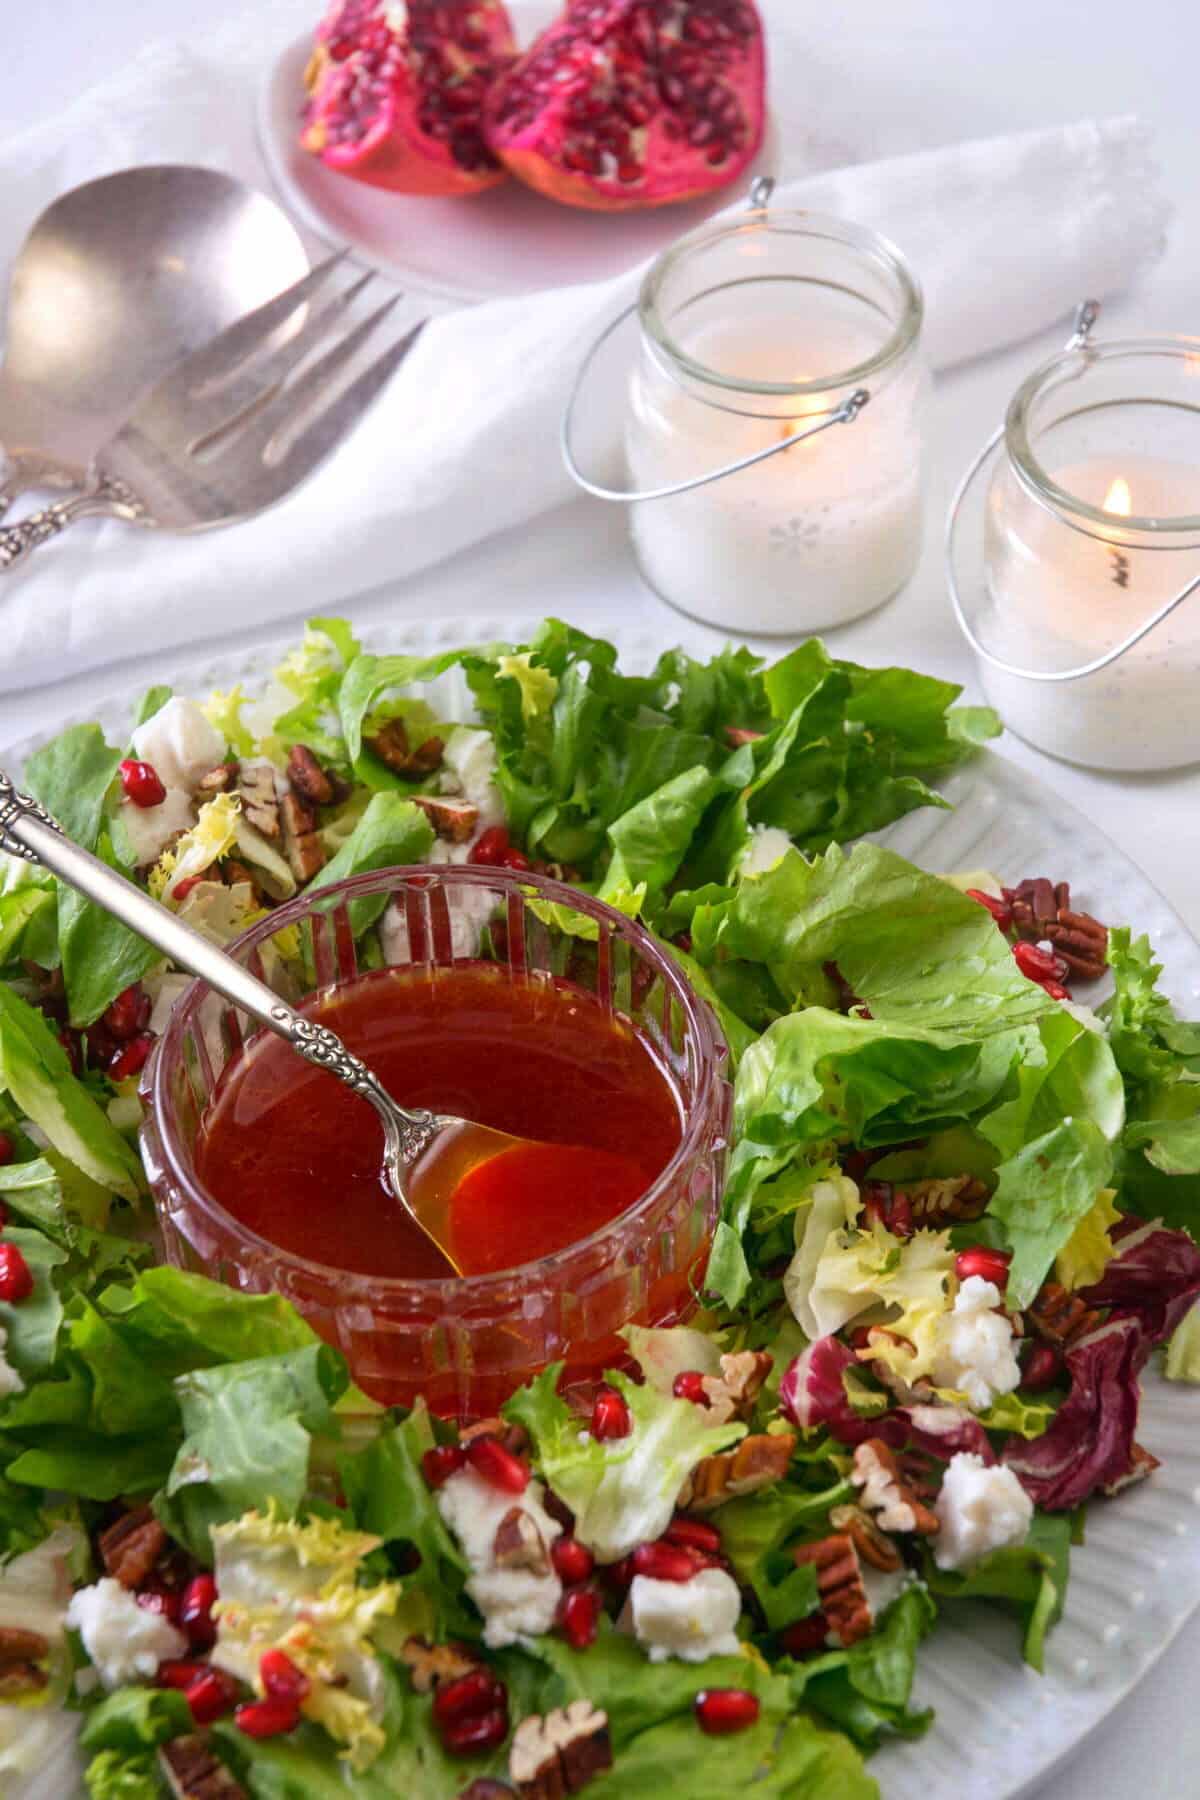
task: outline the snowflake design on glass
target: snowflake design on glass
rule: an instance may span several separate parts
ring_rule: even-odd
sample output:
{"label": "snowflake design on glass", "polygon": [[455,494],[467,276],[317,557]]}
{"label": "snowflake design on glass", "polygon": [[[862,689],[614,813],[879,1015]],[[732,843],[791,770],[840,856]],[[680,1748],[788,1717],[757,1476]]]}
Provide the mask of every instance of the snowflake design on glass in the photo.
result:
{"label": "snowflake design on glass", "polygon": [[820,527],[815,521],[796,516],[788,520],[786,526],[775,526],[770,529],[771,550],[795,557],[814,548],[820,534]]}

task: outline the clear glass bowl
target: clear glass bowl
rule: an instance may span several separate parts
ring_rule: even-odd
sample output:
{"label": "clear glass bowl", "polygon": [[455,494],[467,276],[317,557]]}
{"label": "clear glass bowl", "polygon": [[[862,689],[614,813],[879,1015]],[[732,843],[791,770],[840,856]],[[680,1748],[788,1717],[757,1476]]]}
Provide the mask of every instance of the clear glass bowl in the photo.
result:
{"label": "clear glass bowl", "polygon": [[[490,1414],[516,1388],[553,1360],[566,1359],[570,1381],[592,1380],[623,1351],[617,1332],[627,1323],[671,1324],[689,1312],[702,1277],[719,1208],[731,1112],[725,1044],[710,1009],[694,994],[674,961],[641,926],[588,896],[550,880],[491,868],[398,868],[355,878],[293,900],[243,934],[230,951],[292,1004],[360,973],[355,925],[381,896],[405,912],[407,959],[428,966],[450,966],[487,955],[517,983],[540,977],[571,981],[632,1023],[670,1074],[679,1097],[684,1124],[679,1149],[652,1187],[623,1215],[590,1237],[538,1262],[490,1276],[425,1280],[373,1277],[319,1265],[270,1244],[228,1213],[199,1181],[193,1156],[198,1130],[222,1072],[243,1042],[246,1019],[199,981],[183,995],[148,1067],[143,1093],[149,1110],[140,1138],[168,1261],[248,1292],[276,1291],[290,1299],[322,1337],[342,1350],[360,1387],[383,1403],[410,1402],[422,1392],[437,1411],[467,1418]],[[307,940],[309,978],[270,953],[271,940],[297,924]],[[567,906],[591,939],[571,934],[546,902]]]}

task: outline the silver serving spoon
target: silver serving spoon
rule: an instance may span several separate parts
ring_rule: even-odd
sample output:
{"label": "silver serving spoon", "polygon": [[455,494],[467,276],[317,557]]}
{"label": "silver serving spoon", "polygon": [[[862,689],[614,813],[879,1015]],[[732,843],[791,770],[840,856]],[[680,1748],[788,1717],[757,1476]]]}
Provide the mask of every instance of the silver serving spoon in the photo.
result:
{"label": "silver serving spoon", "polygon": [[0,465],[0,516],[16,494],[34,486],[83,487],[91,459],[130,413],[138,397],[183,357],[305,274],[309,263],[297,230],[275,202],[224,173],[199,167],[166,165],[133,168],[86,183],[59,197],[35,222],[12,267],[0,383]]}
{"label": "silver serving spoon", "polygon": [[335,1076],[373,1106],[385,1131],[381,1181],[460,1275],[463,1271],[447,1241],[449,1202],[463,1177],[479,1164],[529,1141],[450,1115],[402,1108],[386,1091],[375,1074],[328,1028],[302,1016],[235,960],[91,854],[72,842],[40,803],[17,791],[10,778],[0,769],[0,848],[44,867],[125,924],[182,969],[200,979],[235,1006],[284,1039],[304,1059]]}

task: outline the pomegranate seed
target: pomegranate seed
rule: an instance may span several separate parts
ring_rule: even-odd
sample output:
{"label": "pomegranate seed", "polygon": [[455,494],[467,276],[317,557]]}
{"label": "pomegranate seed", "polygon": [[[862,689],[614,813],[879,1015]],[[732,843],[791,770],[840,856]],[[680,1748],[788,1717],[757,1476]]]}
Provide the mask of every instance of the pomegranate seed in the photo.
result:
{"label": "pomegranate seed", "polygon": [[210,1724],[229,1710],[236,1702],[237,1684],[231,1677],[209,1665],[184,1691],[195,1722],[200,1725]]}
{"label": "pomegranate seed", "polygon": [[134,804],[141,808],[148,808],[161,804],[166,798],[165,786],[151,764],[131,758],[123,760],[119,766],[120,781],[125,796]]}
{"label": "pomegranate seed", "polygon": [[300,1721],[300,1710],[295,1700],[278,1697],[271,1697],[264,1700],[242,1704],[236,1710],[234,1717],[236,1726],[246,1735],[256,1739],[264,1739],[284,1734],[294,1729]]}
{"label": "pomegranate seed", "polygon": [[708,1407],[710,1403],[704,1384],[704,1376],[698,1371],[688,1370],[680,1373],[674,1380],[672,1390],[675,1397],[689,1401],[697,1405]]}
{"label": "pomegranate seed", "polygon": [[150,1000],[140,983],[135,983],[122,991],[103,1013],[100,1021],[106,1031],[119,1042],[126,1042],[145,1030],[152,1009]]}
{"label": "pomegranate seed", "polygon": [[505,1688],[489,1668],[479,1667],[462,1676],[438,1686],[433,1699],[432,1716],[439,1729],[443,1729],[458,1720],[487,1713],[505,1705],[507,1700]]}
{"label": "pomegranate seed", "polygon": [[159,1664],[156,1677],[158,1685],[186,1692],[197,1680],[207,1673],[207,1665],[201,1662],[178,1659],[168,1659]]}
{"label": "pomegranate seed", "polygon": [[178,1625],[181,1599],[179,1592],[155,1587],[141,1590],[135,1594],[136,1603],[145,1610],[156,1613],[174,1625]]}
{"label": "pomegranate seed", "polygon": [[0,1301],[15,1305],[28,1298],[33,1293],[34,1279],[25,1257],[18,1247],[10,1243],[0,1243]]}
{"label": "pomegranate seed", "polygon": [[1029,979],[1039,984],[1048,981],[1060,982],[1067,971],[1067,965],[1052,952],[1044,950],[1036,943],[1019,942],[1013,946],[1012,954],[1022,973]]}
{"label": "pomegranate seed", "polygon": [[969,897],[987,909],[1002,932],[1006,933],[1011,929],[1013,916],[1011,906],[1004,898],[996,898],[976,889],[970,889],[965,891]]}
{"label": "pomegranate seed", "polygon": [[1028,1392],[1041,1392],[1055,1385],[1060,1375],[1061,1363],[1058,1353],[1049,1345],[1037,1345],[1030,1353],[1023,1369],[1020,1386]]}
{"label": "pomegranate seed", "polygon": [[730,1689],[708,1689],[697,1693],[694,1702],[695,1716],[702,1731],[709,1735],[728,1735],[748,1729],[757,1722],[760,1712],[760,1704],[757,1698],[746,1690]]}
{"label": "pomegranate seed", "polygon": [[153,1047],[154,1037],[149,1033],[142,1033],[124,1046],[112,1059],[108,1065],[107,1072],[110,1081],[117,1083],[138,1074],[144,1066]]}
{"label": "pomegranate seed", "polygon": [[632,1432],[632,1419],[628,1405],[624,1398],[616,1389],[605,1386],[600,1389],[595,1398],[590,1424],[591,1436],[602,1441],[622,1439]]}
{"label": "pomegranate seed", "polygon": [[311,1692],[311,1682],[307,1676],[284,1651],[274,1648],[264,1652],[259,1661],[259,1673],[267,1695],[273,1699],[290,1701],[298,1706]]}
{"label": "pomegranate seed", "polygon": [[791,1625],[780,1634],[780,1644],[785,1653],[794,1657],[799,1657],[827,1648],[826,1641],[829,1628],[824,1612],[818,1612]]}
{"label": "pomegranate seed", "polygon": [[684,1584],[696,1574],[699,1566],[696,1557],[687,1549],[661,1541],[640,1545],[633,1553],[632,1561],[635,1574],[658,1580]]}
{"label": "pomegranate seed", "polygon": [[1067,1000],[1071,998],[1069,990],[1061,983],[1055,980],[1046,980],[1040,984],[1049,997],[1059,1001]]}
{"label": "pomegranate seed", "polygon": [[451,1755],[466,1756],[484,1753],[498,1748],[509,1733],[509,1719],[506,1707],[498,1707],[488,1712],[456,1720],[445,1729],[442,1735],[443,1748]]}
{"label": "pomegranate seed", "polygon": [[559,1607],[558,1622],[568,1643],[577,1651],[585,1650],[595,1641],[602,1605],[601,1595],[592,1586],[578,1586],[565,1593]]}
{"label": "pomegranate seed", "polygon": [[530,1480],[530,1468],[494,1436],[484,1434],[472,1439],[466,1448],[466,1458],[471,1467],[485,1480],[498,1489],[515,1494],[523,1493]]}
{"label": "pomegranate seed", "polygon": [[15,1159],[15,1146],[11,1137],[6,1133],[0,1131],[0,1167],[10,1164]]}
{"label": "pomegranate seed", "polygon": [[58,1041],[64,1050],[72,1073],[78,1077],[82,1071],[82,1059],[78,1034],[68,1029],[64,1029],[58,1035]]}
{"label": "pomegranate seed", "polygon": [[177,906],[182,904],[187,897],[199,884],[205,877],[201,875],[194,875],[185,878],[173,888],[170,897]]}
{"label": "pomegranate seed", "polygon": [[422,1456],[422,1469],[426,1482],[431,1489],[436,1491],[453,1475],[461,1470],[466,1464],[466,1449],[459,1445],[440,1445],[427,1450]]}
{"label": "pomegranate seed", "polygon": [[593,1572],[594,1558],[591,1552],[574,1537],[564,1536],[555,1540],[551,1547],[551,1559],[556,1572],[565,1585],[572,1586],[587,1580]]}
{"label": "pomegranate seed", "polygon": [[627,1591],[631,1584],[635,1573],[633,1556],[627,1556],[616,1563],[606,1566],[603,1572],[604,1576],[614,1589],[621,1593]]}
{"label": "pomegranate seed", "polygon": [[1011,1253],[980,1247],[963,1250],[956,1256],[955,1273],[960,1283],[977,1276],[1003,1290],[1007,1285]]}
{"label": "pomegranate seed", "polygon": [[711,1556],[720,1556],[722,1548],[721,1537],[716,1528],[704,1521],[677,1514],[663,1534],[667,1542]]}
{"label": "pomegranate seed", "polygon": [[515,871],[525,872],[529,871],[531,866],[529,858],[520,850],[514,847],[507,850],[501,860],[502,866]]}
{"label": "pomegranate seed", "polygon": [[214,1578],[209,1574],[203,1573],[191,1579],[183,1591],[179,1614],[180,1625],[194,1648],[210,1648],[216,1639],[216,1624],[212,1617],[212,1608],[218,1596]]}
{"label": "pomegranate seed", "polygon": [[507,830],[501,826],[496,826],[482,832],[469,852],[467,863],[478,866],[501,866],[511,846]]}
{"label": "pomegranate seed", "polygon": [[888,1230],[894,1235],[907,1240],[913,1236],[915,1228],[911,1202],[906,1194],[901,1193],[895,1195],[886,1221]]}

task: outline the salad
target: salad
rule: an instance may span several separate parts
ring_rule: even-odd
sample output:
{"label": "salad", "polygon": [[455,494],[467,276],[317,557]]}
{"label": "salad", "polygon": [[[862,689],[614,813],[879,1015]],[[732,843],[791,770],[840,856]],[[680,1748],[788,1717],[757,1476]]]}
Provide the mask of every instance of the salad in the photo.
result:
{"label": "salad", "polygon": [[[554,1367],[470,1425],[372,1403],[291,1305],[157,1264],[137,1143],[139,1074],[186,981],[115,921],[28,863],[7,859],[0,891],[0,1792],[22,1795],[75,1739],[92,1800],[555,1799],[573,1793],[869,1800],[871,1752],[930,1723],[911,1695],[919,1648],[943,1611],[983,1598],[1011,1617],[1013,1653],[1040,1671],[1089,1506],[1153,1475],[1156,1459],[1138,1443],[1139,1374],[1158,1355],[1171,1379],[1200,1381],[1200,1028],[1175,1017],[1146,939],[1080,910],[1060,870],[1005,886],[990,872],[932,875],[868,839],[910,809],[947,804],[931,784],[1000,729],[995,716],[928,676],[837,661],[815,640],[768,667],[743,649],[698,662],[672,651],[644,678],[621,673],[613,646],[551,620],[524,646],[471,647],[430,658],[365,654],[344,621],[315,620],[263,695],[147,693],[122,745],[91,724],[69,728],[29,759],[24,782],[75,838],[222,943],[301,887],[398,864],[450,860],[550,870],[648,923],[720,1016],[736,1068],[735,1131],[721,1218],[694,1316],[671,1329],[628,1328],[626,1361],[592,1391],[561,1393]],[[384,964],[394,921],[363,917],[360,959]],[[451,671],[472,704],[469,723],[438,709]],[[486,953],[485,920],[460,919],[463,955]]]}

